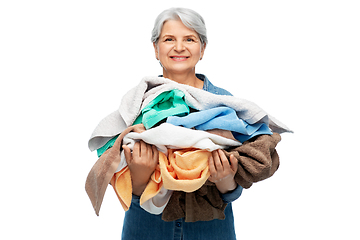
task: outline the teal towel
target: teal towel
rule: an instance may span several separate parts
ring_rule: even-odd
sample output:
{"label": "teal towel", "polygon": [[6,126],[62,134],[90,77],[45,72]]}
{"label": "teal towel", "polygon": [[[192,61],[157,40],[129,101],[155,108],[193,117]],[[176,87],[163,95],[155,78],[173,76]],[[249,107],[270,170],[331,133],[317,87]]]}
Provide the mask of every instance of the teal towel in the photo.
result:
{"label": "teal towel", "polygon": [[185,102],[184,98],[185,94],[179,90],[175,89],[173,90],[164,92],[159,95],[154,99],[142,110],[140,115],[138,116],[133,125],[143,123],[143,124],[147,130],[154,126],[158,123],[170,116],[183,116],[188,115],[190,111],[188,106]]}

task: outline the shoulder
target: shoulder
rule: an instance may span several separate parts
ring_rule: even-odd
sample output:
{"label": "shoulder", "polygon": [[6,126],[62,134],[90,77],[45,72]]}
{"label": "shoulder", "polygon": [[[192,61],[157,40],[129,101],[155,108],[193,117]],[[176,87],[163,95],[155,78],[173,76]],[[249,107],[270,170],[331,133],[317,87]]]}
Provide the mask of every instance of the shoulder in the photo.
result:
{"label": "shoulder", "polygon": [[200,80],[204,81],[204,83],[203,90],[219,95],[228,95],[232,96],[232,94],[228,91],[222,88],[216,86],[212,84],[206,76],[202,74],[196,74],[196,75]]}

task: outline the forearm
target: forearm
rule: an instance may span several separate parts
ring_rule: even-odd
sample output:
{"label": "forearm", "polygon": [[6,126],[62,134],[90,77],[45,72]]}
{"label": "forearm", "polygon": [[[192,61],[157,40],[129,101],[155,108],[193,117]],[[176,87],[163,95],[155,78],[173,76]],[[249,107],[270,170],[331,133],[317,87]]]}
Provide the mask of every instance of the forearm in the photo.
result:
{"label": "forearm", "polygon": [[217,188],[220,192],[220,193],[224,194],[228,192],[232,191],[237,188],[237,183],[235,181],[233,176],[229,175],[226,177],[215,182],[215,184]]}

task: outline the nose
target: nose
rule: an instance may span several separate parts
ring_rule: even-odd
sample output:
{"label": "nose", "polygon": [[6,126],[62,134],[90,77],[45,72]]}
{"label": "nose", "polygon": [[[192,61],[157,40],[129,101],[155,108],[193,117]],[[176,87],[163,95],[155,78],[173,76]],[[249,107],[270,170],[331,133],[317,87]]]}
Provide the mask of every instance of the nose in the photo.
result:
{"label": "nose", "polygon": [[182,52],[184,49],[184,45],[182,41],[178,41],[175,43],[174,50],[177,52]]}

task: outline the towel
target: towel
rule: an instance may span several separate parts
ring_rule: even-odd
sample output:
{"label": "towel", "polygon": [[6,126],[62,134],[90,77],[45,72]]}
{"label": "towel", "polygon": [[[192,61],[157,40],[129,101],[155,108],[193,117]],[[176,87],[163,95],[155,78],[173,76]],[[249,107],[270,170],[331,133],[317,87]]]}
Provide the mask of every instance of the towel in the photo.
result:
{"label": "towel", "polygon": [[122,145],[122,140],[124,136],[133,131],[140,132],[145,130],[142,124],[132,126],[126,129],[120,134],[115,143],[113,147],[107,150],[98,160],[94,165],[88,174],[85,186],[86,191],[90,199],[96,214],[99,215],[99,212],[107,186],[112,178],[121,160],[120,153],[120,149]]}
{"label": "towel", "polygon": [[[145,106],[162,93],[168,91],[175,89],[181,90],[185,95],[186,104],[193,109],[201,111],[221,106],[232,108],[236,111],[236,115],[250,124],[256,124],[263,123],[276,133],[291,132],[286,126],[269,115],[256,105],[250,102],[230,96],[220,96],[198,89],[185,85],[179,84],[165,78],[149,77],[142,80],[139,85],[128,92],[123,98],[120,105],[119,110],[115,111],[101,121],[94,131],[88,143],[90,150],[94,150],[103,146],[111,139],[115,136],[120,135],[115,145],[106,151],[94,166],[87,179],[86,188],[97,215],[99,211],[107,183],[112,179],[111,172],[114,172],[114,166],[119,166],[119,156],[120,148],[124,135],[119,133],[124,133],[135,120]],[[237,159],[243,164],[245,176],[239,175],[242,178],[235,180],[239,183],[242,179],[245,185],[262,179],[266,177],[266,173],[271,176],[277,169],[275,161],[266,161],[268,156],[276,158],[277,154],[276,151],[271,151],[270,146],[268,149],[269,154],[264,158],[259,154],[248,155],[247,158],[242,158],[242,150],[236,149],[242,145],[240,143],[236,146],[232,146],[231,150],[238,153]],[[204,212],[203,209],[196,209],[198,206],[206,208],[206,204],[197,204],[204,202],[210,202],[208,210],[216,211],[220,210],[219,214],[211,214],[211,216],[200,215],[199,219],[221,219],[221,208],[224,208],[224,204],[219,201],[209,201],[212,199],[217,199],[216,186],[209,187],[206,183],[203,187],[192,193],[186,193],[186,199],[193,199],[195,204],[185,205],[185,211],[190,215],[197,212]],[[168,206],[173,206],[176,213],[176,207],[171,204],[177,199],[173,196],[180,196],[176,190],[164,210],[163,219],[170,215]],[[253,161],[258,161],[258,157],[262,162],[254,165]],[[248,142],[255,142],[259,139],[257,137]],[[270,164],[270,171],[266,171],[268,168]],[[266,147],[261,150],[267,151]],[[164,147],[160,147],[165,152]],[[126,199],[124,207],[128,201]],[[163,188],[160,188],[159,194]],[[206,187],[207,191],[203,191]],[[245,162],[248,159],[249,163]]]}
{"label": "towel", "polygon": [[[149,144],[155,145],[160,151],[159,161],[160,165],[161,173],[156,169],[143,193],[140,198],[140,206],[147,211],[153,214],[159,214],[166,205],[170,196],[165,190],[173,190],[194,191],[202,186],[209,176],[209,173],[207,165],[210,152],[218,149],[222,149],[231,146],[235,147],[241,145],[233,136],[230,131],[222,130],[212,130],[208,132],[204,131],[189,129],[166,123],[161,124],[161,125],[142,132],[131,132],[124,136],[122,140],[123,145],[127,145],[132,150],[136,142],[141,140]],[[125,211],[130,207],[132,190],[130,173],[128,169],[124,152],[120,152],[121,158],[120,162],[116,170],[116,174],[111,183]],[[197,169],[199,173],[203,175],[196,180],[189,181],[177,180],[182,166],[175,163],[175,159],[183,156],[186,150],[176,151],[174,156],[174,149],[187,149],[187,158],[189,153],[189,148],[203,149],[201,150],[196,150],[189,159],[193,156],[192,162],[199,163],[201,158],[202,166]],[[157,195],[161,189],[163,183],[162,178],[164,181],[164,194],[168,199],[163,199]],[[161,202],[165,205],[154,204],[146,201],[150,200],[156,202]],[[177,170],[168,171],[166,165]],[[173,174],[171,179],[169,174]],[[180,173],[180,179],[182,178]]]}
{"label": "towel", "polygon": [[214,108],[197,112],[194,112],[186,116],[169,116],[165,122],[178,126],[183,126],[187,128],[194,128],[198,130],[203,130],[218,129],[229,130],[233,132],[235,138],[240,141],[244,142],[256,136],[264,134],[272,134],[271,130],[263,123],[249,124],[237,116],[235,110],[228,107],[218,107]]}
{"label": "towel", "polygon": [[[254,183],[265,179],[272,176],[275,173],[279,166],[279,157],[275,149],[281,138],[277,132],[272,135],[263,135],[255,137],[249,141],[244,142],[241,146],[229,149],[224,151],[228,158],[232,153],[238,160],[238,170],[235,176],[235,182],[245,188],[249,188]],[[162,219],[165,221],[173,221],[184,217],[186,222],[205,221],[209,221],[215,219],[225,219],[224,210],[227,204],[223,202],[220,192],[217,189],[214,183],[207,181],[201,188],[194,192],[189,193],[178,191],[174,191],[162,214]]]}
{"label": "towel", "polygon": [[222,106],[226,106],[235,110],[238,117],[250,124],[261,123],[265,123],[274,132],[280,133],[292,131],[282,123],[271,116],[255,104],[249,101],[231,96],[216,95],[187,85],[177,83],[168,79],[160,77],[145,77],[139,84],[124,95],[121,101],[120,108],[106,117],[100,122],[93,132],[88,143],[89,148],[93,151],[103,146],[113,137],[119,134],[132,124],[140,114],[141,110],[146,106],[161,93],[175,89],[181,90],[185,95],[185,101],[188,106],[196,110],[204,110]]}
{"label": "towel", "polygon": [[165,189],[188,192],[193,192],[199,189],[207,180],[210,175],[208,160],[211,157],[212,153],[206,150],[196,149],[189,149],[175,150],[169,149],[168,159],[164,153],[160,153],[159,159],[159,163],[161,171],[161,175]]}
{"label": "towel", "polygon": [[141,140],[149,144],[154,145],[162,152],[167,155],[168,149],[176,149],[189,148],[204,149],[210,151],[210,152],[219,149],[223,149],[229,147],[236,147],[241,145],[240,142],[235,140],[226,138],[221,136],[204,131],[199,130],[195,130],[173,125],[168,123],[163,123],[158,126],[145,131],[140,133],[135,132],[131,132],[125,136],[123,140],[125,144],[131,148],[135,142]]}
{"label": "towel", "polygon": [[[152,213],[157,214],[163,212],[162,219],[166,221],[171,221],[185,217],[187,221],[208,221],[214,219],[222,219],[225,217],[223,213],[226,205],[222,200],[219,192],[213,183],[207,181],[203,186],[194,192],[188,193],[177,191],[172,192],[166,190],[162,187],[156,196],[142,203],[141,207]],[[275,133],[272,135],[264,135],[256,137],[249,141],[244,142],[241,146],[231,148],[224,151],[228,158],[232,153],[238,160],[239,164],[238,170],[235,176],[235,181],[245,188],[249,188],[253,182],[260,181],[273,175],[279,166],[279,157],[275,149],[276,145],[281,139],[279,134]],[[86,184],[86,190],[92,203],[96,213],[98,215],[106,188],[113,176],[115,171],[112,167],[119,161],[120,149],[124,135],[132,131],[139,132],[145,129],[140,125],[136,125],[128,128],[119,136],[114,146],[106,151],[99,159],[89,173]],[[124,209],[130,205],[130,194],[124,197],[125,201],[119,199]],[[130,175],[124,183],[125,186],[129,187],[131,183]],[[227,133],[223,131],[223,135],[232,135]],[[113,188],[116,185],[112,181]]]}
{"label": "towel", "polygon": [[[174,150],[170,148],[168,159],[163,152],[159,152],[159,164],[152,175],[148,184],[140,197],[140,206],[147,211],[153,214],[160,214],[165,207],[172,194],[167,194],[167,190],[177,190],[187,192],[193,192],[200,188],[207,180],[210,174],[208,164],[208,160],[212,153],[205,150],[191,149]],[[126,211],[130,208],[132,196],[132,191],[131,176],[129,168],[127,166],[115,174],[111,181],[111,182],[124,210]],[[145,205],[143,204],[156,196],[158,197]],[[157,196],[161,189],[163,191],[162,196]]]}
{"label": "towel", "polygon": [[175,89],[170,91],[164,92],[162,93],[149,103],[146,107],[141,110],[141,114],[137,118],[134,123],[135,124],[143,123],[146,129],[149,129],[161,121],[165,119],[169,116],[184,116],[189,114],[190,110],[184,100],[184,93]]}
{"label": "towel", "polygon": [[[129,169],[127,166],[120,171],[114,174],[113,178],[111,179],[111,183],[122,206],[126,212],[130,207],[132,198],[132,185],[131,174]],[[160,168],[161,167],[157,166],[154,172],[151,176],[149,181],[145,189],[140,198],[140,205],[152,198],[158,194],[162,188],[163,184],[161,176]],[[166,204],[170,197],[165,191],[164,194],[168,198],[164,200],[163,206],[154,206],[157,212],[161,208],[163,209],[166,205]],[[149,208],[154,208],[151,204]]]}
{"label": "towel", "polygon": [[277,152],[275,148],[280,141],[281,141],[281,137],[277,132],[272,135],[262,135],[250,140],[246,142],[241,146],[224,150],[226,156],[229,158],[232,153],[238,161],[238,170],[235,176],[235,181],[240,185],[245,188],[250,188],[252,184],[268,178],[272,176],[276,171],[279,167],[279,157]]}
{"label": "towel", "polygon": [[222,200],[221,195],[214,183],[207,181],[201,188],[194,192],[190,193],[179,191],[174,191],[168,203],[163,211],[162,216],[162,220],[167,221],[174,221],[178,219],[185,218],[185,222],[208,221],[215,219],[219,219],[221,220],[225,219],[224,211],[227,204]]}

